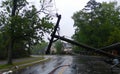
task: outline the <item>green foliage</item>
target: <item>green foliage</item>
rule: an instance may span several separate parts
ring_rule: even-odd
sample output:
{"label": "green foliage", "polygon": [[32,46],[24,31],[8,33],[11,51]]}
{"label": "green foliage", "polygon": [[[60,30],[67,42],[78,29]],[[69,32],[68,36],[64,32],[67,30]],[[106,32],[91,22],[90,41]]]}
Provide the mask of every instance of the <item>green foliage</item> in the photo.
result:
{"label": "green foliage", "polygon": [[[16,65],[19,66],[19,65],[23,65],[21,67],[19,67],[19,69],[23,69],[32,65],[37,64],[35,63],[36,61],[40,61],[40,62],[37,63],[43,63],[40,60],[43,60],[44,59],[44,57],[30,57],[29,58],[27,57],[27,58],[23,58],[23,61],[14,62],[13,65],[4,64],[0,65],[0,69],[8,69],[8,68],[12,68],[15,67]],[[16,71],[16,69],[12,69],[12,71]],[[47,60],[46,60],[47,61]],[[33,63],[34,62],[34,63]],[[29,64],[28,64],[29,63]]]}
{"label": "green foliage", "polygon": [[[7,56],[7,47],[6,46],[7,43],[6,43],[7,41],[6,41],[6,37],[3,35],[3,33],[0,32],[0,51],[2,51],[2,52],[0,52],[0,59],[5,59],[6,56]],[[5,41],[6,41],[6,42]]]}
{"label": "green foliage", "polygon": [[[50,33],[53,27],[53,25],[51,21],[51,17],[48,11],[50,7],[49,6],[49,1],[48,4],[45,0],[46,3],[40,3],[40,10],[36,9],[37,8],[33,5],[29,5],[29,3],[25,0],[17,0],[15,8],[16,8],[14,16],[10,16],[13,14],[13,9],[14,5],[13,4],[13,0],[4,0],[2,3],[0,13],[0,41],[1,43],[0,47],[0,51],[4,51],[2,52],[5,53],[4,59],[5,57],[6,59],[7,50],[11,48],[6,48],[9,47],[11,43],[13,44],[13,55],[18,56],[18,57],[23,55],[24,56],[28,55],[27,51],[25,50],[30,50],[33,44],[34,45],[38,43],[41,43],[42,39],[43,41],[44,33]],[[13,41],[11,42],[11,36]],[[4,54],[0,54],[0,56],[2,55]]]}
{"label": "green foliage", "polygon": [[[115,38],[120,36],[120,34],[117,34],[116,32],[120,33],[118,31],[119,27],[120,28],[119,24],[120,24],[119,20],[120,20],[119,16],[120,12],[120,8],[118,5],[117,7],[117,2],[110,2],[108,3],[104,2],[101,4],[97,2],[94,1],[96,0],[90,0],[82,11],[81,9],[80,11],[75,13],[72,18],[73,18],[74,22],[74,27],[76,27],[75,34],[73,35],[73,39],[76,41],[81,42],[94,47],[99,48],[113,43],[114,41],[114,43],[119,42],[119,39],[116,40]],[[80,49],[79,47],[78,49]]]}
{"label": "green foliage", "polygon": [[43,41],[42,42],[37,44],[32,47],[31,53],[34,54],[44,54],[47,46],[49,44],[47,42]]}
{"label": "green foliage", "polygon": [[115,27],[114,31],[111,32],[109,37],[108,40],[107,44],[111,44],[110,43],[112,44],[118,42],[120,42],[120,28],[116,27]]}
{"label": "green foliage", "polygon": [[56,53],[59,54],[61,54],[63,49],[63,43],[59,40],[55,42],[55,47],[57,51]]}

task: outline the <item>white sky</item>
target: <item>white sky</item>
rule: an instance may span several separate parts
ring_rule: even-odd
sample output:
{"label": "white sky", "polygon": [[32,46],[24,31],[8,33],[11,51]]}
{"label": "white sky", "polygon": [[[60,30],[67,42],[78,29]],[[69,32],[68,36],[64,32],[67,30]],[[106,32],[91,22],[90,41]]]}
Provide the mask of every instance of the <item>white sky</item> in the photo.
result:
{"label": "white sky", "polygon": [[[57,12],[62,15],[62,18],[60,22],[60,35],[62,36],[71,37],[74,33],[74,27],[73,26],[74,22],[71,17],[72,17],[75,12],[81,10],[83,7],[84,9],[84,7],[89,0],[53,0],[51,1],[55,1],[56,9],[57,7]],[[101,2],[106,1],[104,2],[116,1],[120,1],[118,0],[96,0],[97,2]],[[37,5],[39,2],[39,0],[27,0],[30,1]]]}
{"label": "white sky", "polygon": [[[56,4],[56,8],[58,9],[58,13],[62,15],[62,18],[60,24],[60,30],[61,28],[60,34],[63,35],[70,37],[74,34],[74,30],[73,26],[74,22],[71,18],[75,12],[81,10],[83,7],[84,9],[84,7],[89,0],[55,0]],[[105,1],[109,2],[110,1],[120,1],[118,0],[96,0],[97,2],[101,2]]]}
{"label": "white sky", "polygon": [[[89,0],[53,0],[51,1],[55,1],[54,2],[56,6],[55,8],[57,8],[57,12],[62,15],[62,18],[60,22],[60,34],[61,36],[65,36],[65,37],[69,38],[74,34],[74,30],[75,28],[73,26],[74,22],[71,17],[72,17],[75,12],[80,10],[83,9],[86,4]],[[104,1],[105,2],[115,1],[120,2],[119,0],[96,0],[96,1],[101,3],[102,2]],[[38,5],[40,0],[27,0],[35,4],[36,5]]]}
{"label": "white sky", "polygon": [[[86,4],[89,0],[52,0],[55,1],[57,10],[58,13],[62,15],[62,18],[60,22],[60,35],[63,36],[63,35],[69,37],[70,37],[74,34],[74,30],[73,26],[74,22],[71,18],[73,16],[73,12],[74,13],[77,11],[81,10]],[[32,2],[32,4],[38,5],[40,0],[26,0]],[[110,1],[116,1],[120,2],[119,0],[96,0],[97,2],[101,2],[105,1],[109,2]]]}

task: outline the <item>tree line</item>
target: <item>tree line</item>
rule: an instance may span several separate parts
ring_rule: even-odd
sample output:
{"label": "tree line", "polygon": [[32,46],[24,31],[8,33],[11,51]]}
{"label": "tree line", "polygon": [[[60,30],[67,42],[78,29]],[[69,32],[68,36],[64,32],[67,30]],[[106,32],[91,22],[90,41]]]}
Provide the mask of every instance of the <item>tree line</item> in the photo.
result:
{"label": "tree line", "polygon": [[[76,28],[75,30],[75,34],[73,35],[73,39],[78,42],[86,44],[92,46],[96,48],[100,48],[114,43],[120,42],[120,6],[118,6],[116,1],[107,3],[108,2],[103,2],[101,3],[97,2],[94,0],[90,0],[85,7],[81,10],[73,14],[72,18],[74,21],[74,27]],[[78,51],[82,48],[76,47],[75,48],[76,50],[74,51]]]}
{"label": "tree line", "polygon": [[51,32],[53,27],[53,23],[49,20],[53,20],[52,19],[49,13],[51,5],[51,0],[40,0],[39,7],[39,9],[37,9],[35,5],[30,4],[27,0],[5,0],[3,1],[2,2],[0,12],[0,59],[8,59],[8,64],[12,64],[12,58],[15,58],[29,56],[31,52],[30,51],[30,50],[34,44],[35,45],[42,42],[43,38],[45,33],[49,33]]}

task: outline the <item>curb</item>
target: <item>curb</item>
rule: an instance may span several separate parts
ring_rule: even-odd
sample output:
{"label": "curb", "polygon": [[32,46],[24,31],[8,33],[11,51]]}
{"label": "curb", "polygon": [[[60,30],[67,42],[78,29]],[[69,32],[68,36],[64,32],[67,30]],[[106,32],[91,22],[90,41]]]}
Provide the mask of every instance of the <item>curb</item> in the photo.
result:
{"label": "curb", "polygon": [[2,69],[0,70],[0,74],[2,74],[2,73],[7,71],[8,73],[11,69],[13,73],[14,71],[22,69],[28,66],[31,66],[35,64],[39,64],[38,63],[50,60],[50,58],[45,58],[45,59],[37,61],[36,61],[29,63],[23,64],[16,66],[15,66],[10,69]]}

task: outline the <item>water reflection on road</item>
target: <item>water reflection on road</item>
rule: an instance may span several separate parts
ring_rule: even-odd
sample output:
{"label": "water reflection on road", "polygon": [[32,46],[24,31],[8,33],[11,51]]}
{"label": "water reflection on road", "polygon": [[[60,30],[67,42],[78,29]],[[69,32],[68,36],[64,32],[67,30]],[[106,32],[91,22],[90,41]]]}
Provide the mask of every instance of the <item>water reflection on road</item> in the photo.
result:
{"label": "water reflection on road", "polygon": [[111,65],[108,64],[104,62],[104,59],[107,59],[105,57],[93,56],[74,56],[74,60],[73,58],[74,61],[73,61],[77,66],[77,73],[75,74],[120,74],[120,69],[118,68],[111,69]]}
{"label": "water reflection on road", "polygon": [[22,70],[15,73],[16,74],[118,74],[120,73],[119,70],[118,70],[113,73],[111,70],[110,65],[107,64],[103,62],[103,58],[102,57],[98,57],[82,56],[51,56],[51,60],[47,62],[41,63],[43,64],[38,64],[31,67],[28,67]]}
{"label": "water reflection on road", "polygon": [[[15,73],[16,74],[48,74],[53,72],[51,71],[56,70],[52,73],[54,74],[59,74],[62,72],[60,72],[62,69],[64,74],[75,74],[70,71],[70,70],[70,66],[65,66],[67,68],[64,68],[64,66],[65,65],[71,65],[72,63],[73,57],[71,56],[52,56],[51,60],[47,62],[41,63],[43,64],[38,64],[31,67],[27,67],[27,68]],[[63,67],[62,67],[59,66],[63,66]],[[57,67],[61,67],[60,68],[59,68]],[[68,70],[69,70],[69,71],[65,71]],[[56,69],[57,68],[59,69]],[[64,72],[65,72],[67,73],[65,73]]]}

